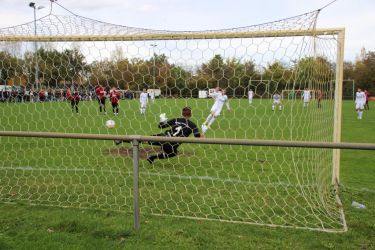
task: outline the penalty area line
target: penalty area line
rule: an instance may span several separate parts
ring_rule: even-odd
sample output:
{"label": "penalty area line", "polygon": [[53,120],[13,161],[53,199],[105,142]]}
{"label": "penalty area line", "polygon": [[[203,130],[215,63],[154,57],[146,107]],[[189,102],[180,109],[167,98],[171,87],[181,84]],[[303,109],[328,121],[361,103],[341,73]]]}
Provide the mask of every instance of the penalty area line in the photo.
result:
{"label": "penalty area line", "polygon": [[[275,186],[299,188],[304,188],[317,187],[316,184],[305,185],[301,185],[297,184],[296,185],[284,182],[268,182],[270,183],[249,181],[239,179],[229,178],[221,178],[209,176],[191,176],[187,175],[167,174],[151,172],[140,171],[139,174],[145,176],[155,176],[169,178],[175,178],[183,180],[196,180],[216,182],[231,183],[235,184],[254,185],[271,186]],[[74,169],[60,168],[55,169],[39,168],[35,168],[31,166],[22,166],[18,167],[0,167],[0,171],[3,170],[14,170],[31,171],[60,172],[92,172],[113,174],[120,175],[127,175],[132,176],[133,172],[128,171],[126,172],[106,170],[96,169],[72,168]]]}

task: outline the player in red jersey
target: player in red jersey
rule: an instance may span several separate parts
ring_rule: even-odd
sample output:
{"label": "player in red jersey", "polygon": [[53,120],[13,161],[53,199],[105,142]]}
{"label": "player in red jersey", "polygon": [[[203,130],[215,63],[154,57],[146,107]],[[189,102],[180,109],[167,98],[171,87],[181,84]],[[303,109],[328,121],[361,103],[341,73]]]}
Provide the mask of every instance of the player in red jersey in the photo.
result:
{"label": "player in red jersey", "polygon": [[112,106],[113,113],[116,117],[118,115],[119,109],[119,104],[120,94],[119,90],[118,92],[114,86],[110,92],[110,98]]}
{"label": "player in red jersey", "polygon": [[317,100],[317,104],[318,108],[321,108],[321,102],[323,98],[323,92],[321,90],[317,90],[316,96]]}
{"label": "player in red jersey", "polygon": [[103,110],[106,115],[106,91],[104,87],[100,84],[99,85],[95,90],[98,99],[99,105],[99,109],[101,113]]}
{"label": "player in red jersey", "polygon": [[78,105],[80,101],[80,97],[78,93],[78,91],[75,91],[77,92],[73,92],[75,93],[70,97],[71,105],[72,112],[74,112],[74,108],[77,114],[78,112],[79,114],[79,110]]}
{"label": "player in red jersey", "polygon": [[71,98],[71,94],[70,89],[67,89],[65,97],[68,102]]}
{"label": "player in red jersey", "polygon": [[43,88],[39,91],[38,95],[39,97],[39,101],[44,102],[46,98],[46,94],[44,88]]}

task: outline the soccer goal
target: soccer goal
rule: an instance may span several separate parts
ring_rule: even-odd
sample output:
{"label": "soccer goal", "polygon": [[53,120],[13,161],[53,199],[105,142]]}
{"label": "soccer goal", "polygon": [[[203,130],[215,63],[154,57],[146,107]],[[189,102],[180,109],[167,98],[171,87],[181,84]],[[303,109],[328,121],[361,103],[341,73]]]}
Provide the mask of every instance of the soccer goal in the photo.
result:
{"label": "soccer goal", "polygon": [[[265,24],[213,31],[187,31],[181,32],[154,30],[115,25],[69,13],[57,15],[53,11],[46,16],[26,24],[0,29],[1,84],[21,87],[19,91],[1,93],[3,97],[0,106],[0,131],[50,132],[107,135],[155,135],[165,131],[158,127],[160,118],[179,118],[184,107],[190,107],[192,111],[191,121],[200,129],[205,122],[210,123],[202,141],[219,138],[294,141],[339,142],[341,130],[341,91],[344,33],[344,29],[319,29],[315,27],[319,11]],[[133,174],[133,146],[124,142],[117,146],[113,141],[64,138],[7,137],[0,138],[0,202],[24,202],[40,205],[99,209],[131,213],[133,208],[133,183],[139,187],[138,203],[141,214],[226,222],[298,228],[335,232],[346,231],[346,223],[338,193],[339,175],[339,150],[312,148],[273,147],[224,144],[180,144],[173,157],[157,158],[151,165],[147,159],[151,156],[163,154],[162,148],[144,143],[139,145],[139,172]],[[298,94],[304,89],[303,82],[309,83],[310,90],[335,93],[326,97],[321,108],[313,106],[303,109],[296,98],[285,99],[282,110],[272,111],[272,95],[277,92],[286,94],[291,90]],[[220,97],[227,96],[228,107],[210,117],[213,98],[199,98],[199,92],[215,88],[220,89]],[[254,88],[255,98],[251,105],[244,97],[250,87]],[[160,95],[154,101],[146,92],[160,89]],[[114,120],[114,129],[105,126],[107,120]],[[140,101],[140,96],[145,92],[149,102]],[[118,110],[112,108],[112,101],[118,99]]]}

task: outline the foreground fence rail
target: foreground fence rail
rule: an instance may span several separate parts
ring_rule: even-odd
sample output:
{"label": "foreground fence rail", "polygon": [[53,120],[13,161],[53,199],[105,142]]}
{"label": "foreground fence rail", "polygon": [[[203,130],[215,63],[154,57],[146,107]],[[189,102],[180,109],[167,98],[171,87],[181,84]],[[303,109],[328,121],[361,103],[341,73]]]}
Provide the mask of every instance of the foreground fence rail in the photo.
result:
{"label": "foreground fence rail", "polygon": [[92,134],[65,133],[45,132],[12,131],[0,131],[0,136],[23,137],[50,138],[82,139],[97,140],[122,140],[132,142],[136,141],[141,142],[151,141],[168,142],[194,143],[197,144],[220,144],[237,145],[260,146],[285,147],[297,147],[318,148],[341,149],[370,150],[375,150],[375,144],[371,143],[348,143],[342,142],[338,143],[328,142],[298,141],[263,140],[236,139],[216,138],[201,138],[169,137],[150,136],[132,135],[114,135]]}
{"label": "foreground fence rail", "polygon": [[[140,196],[139,183],[139,150],[140,143],[149,141],[170,142],[174,142],[202,144],[219,144],[232,145],[255,146],[283,147],[306,148],[344,149],[361,150],[375,150],[375,144],[367,143],[342,143],[322,142],[300,141],[288,141],[266,140],[231,139],[219,138],[179,138],[151,136],[131,135],[114,135],[92,134],[61,133],[45,132],[12,131],[11,131],[1,131],[0,136],[5,137],[24,137],[45,138],[76,139],[99,140],[124,140],[132,143],[133,175],[133,198],[134,220],[134,226],[135,230],[140,230],[140,213],[139,200]],[[344,221],[344,231],[348,230]],[[341,203],[339,198],[337,202]]]}

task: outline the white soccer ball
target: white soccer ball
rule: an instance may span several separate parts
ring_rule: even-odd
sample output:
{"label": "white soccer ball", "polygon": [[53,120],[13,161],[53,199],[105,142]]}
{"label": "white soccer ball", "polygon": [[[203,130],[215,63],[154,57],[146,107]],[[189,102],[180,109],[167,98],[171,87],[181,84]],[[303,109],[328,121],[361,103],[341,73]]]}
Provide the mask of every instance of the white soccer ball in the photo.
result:
{"label": "white soccer ball", "polygon": [[115,126],[115,121],[111,120],[107,120],[105,124],[106,127],[109,128],[114,128]]}

